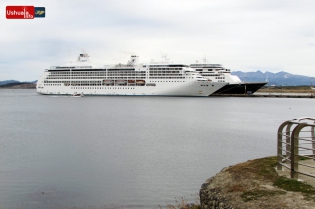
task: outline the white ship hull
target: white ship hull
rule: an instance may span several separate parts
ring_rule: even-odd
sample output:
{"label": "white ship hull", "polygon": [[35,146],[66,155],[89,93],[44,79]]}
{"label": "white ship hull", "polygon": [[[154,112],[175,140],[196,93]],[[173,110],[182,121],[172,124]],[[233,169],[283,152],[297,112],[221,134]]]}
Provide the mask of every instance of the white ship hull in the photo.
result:
{"label": "white ship hull", "polygon": [[106,86],[86,87],[64,86],[62,83],[61,86],[45,86],[37,85],[37,91],[39,94],[50,95],[71,95],[77,93],[82,93],[86,96],[99,96],[103,95],[105,96],[116,95],[137,96],[141,96],[145,95],[150,96],[208,96],[224,86],[227,83],[214,83],[207,81],[193,81],[195,82],[175,83],[162,83],[155,86]]}

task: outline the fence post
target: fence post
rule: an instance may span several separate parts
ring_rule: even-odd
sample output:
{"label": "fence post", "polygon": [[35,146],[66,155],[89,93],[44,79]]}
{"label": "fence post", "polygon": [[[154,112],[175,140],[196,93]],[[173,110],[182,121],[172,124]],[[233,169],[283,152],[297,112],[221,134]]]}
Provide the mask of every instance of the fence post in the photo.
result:
{"label": "fence post", "polygon": [[315,160],[315,128],[313,127],[311,127],[311,134],[313,142],[312,142],[313,156],[313,160]]}
{"label": "fence post", "polygon": [[292,123],[290,123],[287,125],[286,132],[286,158],[284,159],[290,159],[291,155],[291,139],[290,130],[292,126]]}
{"label": "fence post", "polygon": [[292,132],[291,139],[291,178],[295,179],[296,181],[298,178],[299,173],[298,175],[299,168],[298,164],[299,156],[299,136],[301,129],[302,129],[308,124],[306,123],[302,123],[298,125],[297,125]]}
{"label": "fence post", "polygon": [[283,128],[290,123],[290,121],[286,121],[284,122],[279,126],[278,131],[277,138],[278,142],[277,149],[277,170],[282,170],[282,164],[281,166],[282,158],[281,159],[282,151],[282,138]]}

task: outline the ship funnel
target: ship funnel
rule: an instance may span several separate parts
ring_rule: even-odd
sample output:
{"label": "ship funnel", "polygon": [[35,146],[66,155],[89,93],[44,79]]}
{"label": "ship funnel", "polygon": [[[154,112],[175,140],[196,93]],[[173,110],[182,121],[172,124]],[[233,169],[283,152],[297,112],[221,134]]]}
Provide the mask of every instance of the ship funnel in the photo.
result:
{"label": "ship funnel", "polygon": [[77,61],[80,62],[87,62],[89,59],[89,55],[86,53],[82,54],[79,54]]}
{"label": "ship funnel", "polygon": [[131,57],[127,64],[129,66],[133,66],[138,65],[139,61],[139,56],[133,55],[131,55]]}

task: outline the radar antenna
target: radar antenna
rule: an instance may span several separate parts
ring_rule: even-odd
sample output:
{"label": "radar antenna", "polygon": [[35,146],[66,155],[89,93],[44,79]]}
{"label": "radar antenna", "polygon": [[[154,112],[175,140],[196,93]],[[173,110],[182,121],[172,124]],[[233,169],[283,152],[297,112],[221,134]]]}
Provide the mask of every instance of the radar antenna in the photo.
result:
{"label": "radar antenna", "polygon": [[165,61],[169,61],[171,59],[167,58],[167,54],[165,52],[164,55],[161,51],[162,57],[162,59],[163,57]]}

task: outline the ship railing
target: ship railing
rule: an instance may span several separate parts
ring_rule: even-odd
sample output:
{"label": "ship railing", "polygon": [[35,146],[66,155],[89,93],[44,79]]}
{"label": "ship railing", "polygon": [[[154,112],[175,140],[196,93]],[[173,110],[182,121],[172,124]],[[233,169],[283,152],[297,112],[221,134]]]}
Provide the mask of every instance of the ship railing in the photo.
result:
{"label": "ship railing", "polygon": [[58,69],[62,70],[63,69],[67,70],[65,69],[91,69],[94,67],[92,66],[50,66],[50,70]]}
{"label": "ship railing", "polygon": [[300,174],[310,177],[315,178],[315,118],[306,117],[302,118],[296,119],[286,121],[281,124],[278,129],[277,144],[277,170],[289,169],[291,178],[298,180]]}

